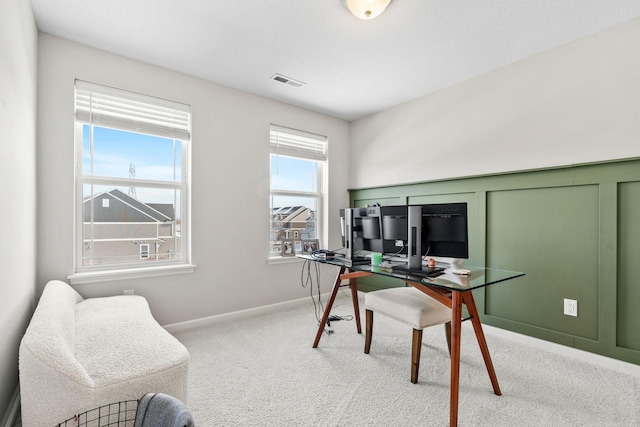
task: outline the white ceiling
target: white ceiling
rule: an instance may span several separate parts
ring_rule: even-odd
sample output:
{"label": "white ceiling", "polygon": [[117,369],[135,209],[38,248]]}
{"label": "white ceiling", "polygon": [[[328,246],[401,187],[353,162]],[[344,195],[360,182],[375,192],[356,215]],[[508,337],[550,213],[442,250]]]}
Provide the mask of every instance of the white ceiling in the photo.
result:
{"label": "white ceiling", "polygon": [[[349,13],[340,0],[31,0],[39,30],[84,44],[256,94],[349,120],[355,119],[443,88],[640,16],[640,0],[393,0],[382,16],[370,21],[361,21]],[[276,72],[307,84],[298,88],[270,80]]]}

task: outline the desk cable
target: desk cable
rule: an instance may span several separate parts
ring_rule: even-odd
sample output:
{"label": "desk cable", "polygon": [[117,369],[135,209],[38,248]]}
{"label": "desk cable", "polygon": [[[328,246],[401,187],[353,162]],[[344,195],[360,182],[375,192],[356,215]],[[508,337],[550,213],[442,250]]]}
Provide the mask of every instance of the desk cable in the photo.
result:
{"label": "desk cable", "polygon": [[[301,274],[301,286],[304,288],[309,287],[310,292],[310,296],[313,302],[315,314],[318,324],[320,323],[324,308],[321,298],[320,283],[320,272],[315,261],[305,260],[302,267]],[[314,294],[314,290],[313,277],[315,274],[317,293],[317,302]],[[312,275],[312,265],[314,270]]]}
{"label": "desk cable", "polygon": [[[324,306],[321,299],[321,295],[320,282],[321,282],[320,271],[316,262],[309,260],[305,260],[302,267],[301,274],[301,286],[304,288],[309,287],[310,295],[314,305],[314,310],[318,326],[321,322],[321,320],[324,313]],[[324,328],[324,332],[328,335],[334,333],[329,324],[333,321],[340,321],[342,320],[349,321],[353,319],[353,315],[344,316],[330,315]],[[317,290],[317,299],[314,293],[314,289]],[[315,277],[315,287],[314,284],[314,275]]]}

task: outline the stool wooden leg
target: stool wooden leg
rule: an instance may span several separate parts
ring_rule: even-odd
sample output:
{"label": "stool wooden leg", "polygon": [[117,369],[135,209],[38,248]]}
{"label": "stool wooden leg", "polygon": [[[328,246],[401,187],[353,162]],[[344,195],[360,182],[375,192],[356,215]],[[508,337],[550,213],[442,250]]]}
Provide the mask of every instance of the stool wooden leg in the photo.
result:
{"label": "stool wooden leg", "polygon": [[366,310],[366,323],[365,330],[366,328],[365,335],[365,345],[364,352],[365,354],[369,354],[370,350],[372,335],[373,319],[373,311],[369,310]]}
{"label": "stool wooden leg", "polygon": [[423,331],[421,330],[413,329],[412,346],[412,351],[411,374],[411,382],[415,384],[418,380],[418,376],[420,361],[422,338]]}

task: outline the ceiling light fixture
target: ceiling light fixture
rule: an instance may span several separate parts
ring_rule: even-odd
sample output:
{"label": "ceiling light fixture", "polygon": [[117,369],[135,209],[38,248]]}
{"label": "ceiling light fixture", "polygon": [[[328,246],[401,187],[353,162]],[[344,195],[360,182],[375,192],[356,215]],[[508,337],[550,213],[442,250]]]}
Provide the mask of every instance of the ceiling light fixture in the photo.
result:
{"label": "ceiling light fixture", "polygon": [[372,19],[380,15],[384,11],[391,1],[392,0],[345,0],[348,8],[355,16],[361,19],[366,20]]}

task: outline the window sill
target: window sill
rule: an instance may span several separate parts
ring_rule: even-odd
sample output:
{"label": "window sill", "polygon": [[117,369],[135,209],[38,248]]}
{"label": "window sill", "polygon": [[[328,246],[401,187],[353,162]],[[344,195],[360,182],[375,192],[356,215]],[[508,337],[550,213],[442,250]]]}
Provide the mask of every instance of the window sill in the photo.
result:
{"label": "window sill", "polygon": [[72,274],[67,277],[71,285],[123,280],[163,276],[169,275],[193,273],[197,265],[189,264],[187,265],[177,265],[129,269],[109,270],[105,270],[97,272],[84,272]]}

